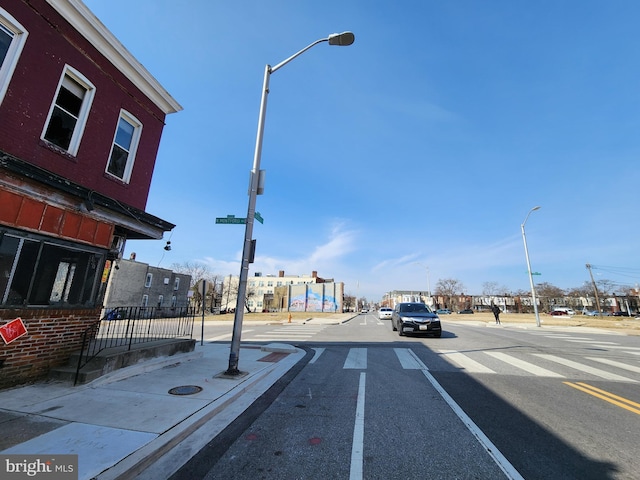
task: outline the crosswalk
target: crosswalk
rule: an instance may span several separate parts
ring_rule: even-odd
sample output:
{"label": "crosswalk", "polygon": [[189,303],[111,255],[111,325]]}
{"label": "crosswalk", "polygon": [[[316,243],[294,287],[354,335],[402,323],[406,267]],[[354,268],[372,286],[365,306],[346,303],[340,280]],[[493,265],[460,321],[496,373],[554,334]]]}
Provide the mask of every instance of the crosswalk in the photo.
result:
{"label": "crosswalk", "polygon": [[[590,355],[582,357],[572,354],[568,358],[560,355],[530,352],[508,353],[479,349],[472,352],[463,352],[443,349],[428,353],[426,360],[420,358],[412,348],[392,348],[393,353],[398,366],[405,370],[437,370],[458,371],[468,374],[508,375],[566,379],[584,379],[588,380],[601,379],[617,382],[640,383],[640,364],[632,356],[624,360]],[[369,364],[368,359],[370,355],[379,355],[380,348],[348,348],[342,368],[346,370],[366,370]],[[325,348],[316,348],[314,357],[310,363],[315,363],[321,359],[326,350]],[[441,360],[445,360],[448,367],[444,367]]]}
{"label": "crosswalk", "polygon": [[[255,334],[253,329],[242,329],[242,338],[245,340],[262,341],[291,341],[289,342],[301,341],[309,339],[326,328],[329,325],[319,324],[315,325],[309,324],[294,324],[290,325],[280,325],[271,330]],[[232,338],[232,332],[207,338],[205,341],[212,342],[228,340]]]}

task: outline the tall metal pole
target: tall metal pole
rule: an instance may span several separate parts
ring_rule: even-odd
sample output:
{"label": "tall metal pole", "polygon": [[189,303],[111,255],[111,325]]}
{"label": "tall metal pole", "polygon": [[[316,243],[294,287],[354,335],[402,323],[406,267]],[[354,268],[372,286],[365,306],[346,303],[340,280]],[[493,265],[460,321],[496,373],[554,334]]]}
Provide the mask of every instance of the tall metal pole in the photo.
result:
{"label": "tall metal pole", "polygon": [[530,214],[534,211],[539,209],[541,207],[537,206],[531,209],[527,215],[524,222],[521,225],[521,229],[524,245],[526,259],[531,290],[532,294],[532,298],[536,321],[537,328],[541,326],[536,297],[535,289],[533,280],[531,267],[528,250],[526,239],[525,230],[525,225],[528,218]]}
{"label": "tall metal pole", "polygon": [[271,74],[312,47],[323,42],[327,42],[331,45],[346,46],[350,45],[356,40],[352,32],[346,32],[339,34],[333,34],[326,38],[317,40],[280,63],[273,67],[267,64],[265,68],[262,92],[254,157],[250,178],[248,209],[245,224],[245,232],[237,298],[228,368],[225,375],[236,376],[241,374],[238,368],[242,326],[244,313],[247,281],[249,268],[249,264],[253,262],[255,251],[255,242],[252,238],[255,215],[256,198],[260,184],[260,166],[263,137],[270,77]]}
{"label": "tall metal pole", "polygon": [[592,268],[590,264],[586,264],[586,268],[588,269],[590,276],[595,295],[596,305],[598,312],[598,316],[602,318],[602,311],[600,305],[598,292],[596,283],[593,276],[591,269]]}

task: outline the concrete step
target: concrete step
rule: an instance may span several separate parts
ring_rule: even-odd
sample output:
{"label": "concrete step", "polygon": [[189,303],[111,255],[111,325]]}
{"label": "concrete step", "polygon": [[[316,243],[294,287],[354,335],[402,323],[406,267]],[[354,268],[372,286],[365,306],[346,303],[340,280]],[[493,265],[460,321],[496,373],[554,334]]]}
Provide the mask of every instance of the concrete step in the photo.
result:
{"label": "concrete step", "polygon": [[[79,370],[77,385],[90,382],[101,376],[119,369],[134,365],[147,359],[194,351],[195,345],[195,339],[167,339],[127,346],[107,348],[101,351],[88,363]],[[56,367],[50,370],[49,375],[51,379],[74,382],[80,352],[75,352],[71,356],[66,366]]]}

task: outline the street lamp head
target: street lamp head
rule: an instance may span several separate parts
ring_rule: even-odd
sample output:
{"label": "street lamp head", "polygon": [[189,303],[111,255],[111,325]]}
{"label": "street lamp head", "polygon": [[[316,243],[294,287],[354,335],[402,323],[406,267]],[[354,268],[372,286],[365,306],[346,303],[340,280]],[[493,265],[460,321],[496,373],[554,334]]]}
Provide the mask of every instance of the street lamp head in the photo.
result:
{"label": "street lamp head", "polygon": [[328,39],[329,45],[348,46],[354,43],[355,39],[355,35],[351,32],[345,32],[338,34],[333,34],[329,35]]}
{"label": "street lamp head", "polygon": [[540,206],[536,206],[532,208],[531,211],[535,211],[540,209],[541,208]]}

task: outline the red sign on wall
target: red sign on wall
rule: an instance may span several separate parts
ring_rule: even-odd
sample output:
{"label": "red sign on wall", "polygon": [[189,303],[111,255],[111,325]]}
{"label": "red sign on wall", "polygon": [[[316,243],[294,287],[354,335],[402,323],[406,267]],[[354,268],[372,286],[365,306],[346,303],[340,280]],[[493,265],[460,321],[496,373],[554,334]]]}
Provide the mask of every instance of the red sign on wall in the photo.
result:
{"label": "red sign on wall", "polygon": [[7,345],[23,335],[28,334],[24,324],[20,318],[17,318],[0,327],[0,335]]}

